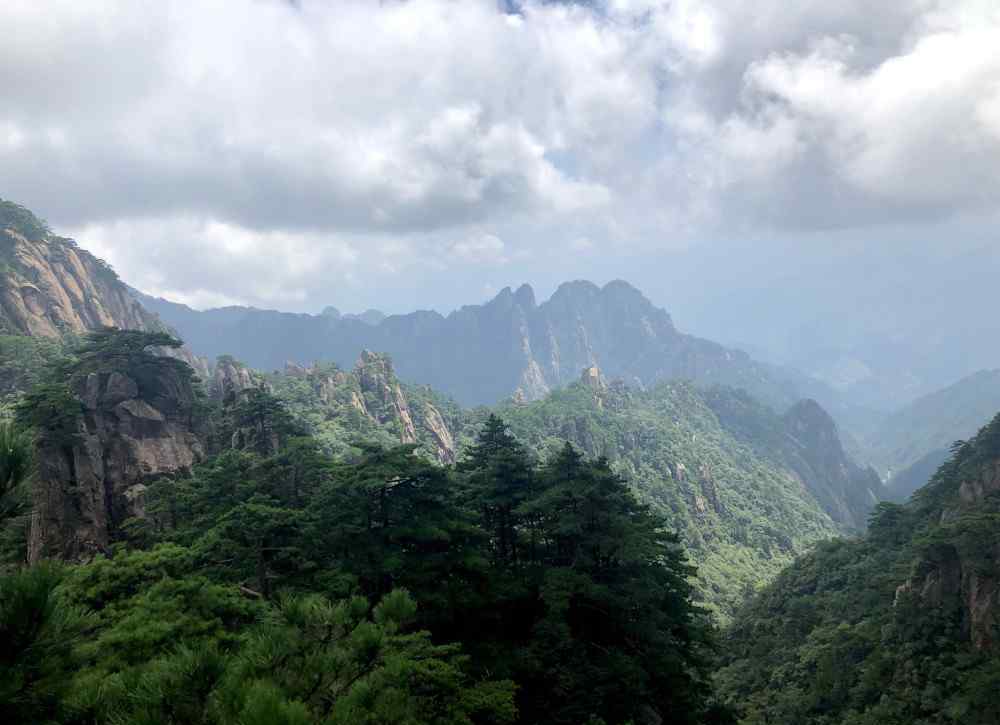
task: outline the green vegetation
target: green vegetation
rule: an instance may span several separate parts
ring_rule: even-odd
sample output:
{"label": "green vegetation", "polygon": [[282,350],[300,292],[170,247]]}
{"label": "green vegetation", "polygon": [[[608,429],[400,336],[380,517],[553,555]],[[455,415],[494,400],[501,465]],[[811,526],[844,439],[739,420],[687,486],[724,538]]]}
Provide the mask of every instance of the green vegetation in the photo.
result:
{"label": "green vegetation", "polygon": [[38,218],[29,210],[15,203],[0,199],[0,230],[11,229],[25,238],[33,240],[44,239],[51,233],[47,224]]}
{"label": "green vegetation", "polygon": [[[918,725],[934,723],[994,724],[1000,721],[995,695],[1000,681],[996,603],[988,593],[1000,570],[1000,492],[988,484],[980,494],[959,490],[965,482],[994,480],[1000,449],[1000,415],[972,440],[955,445],[951,457],[907,506],[883,503],[873,513],[867,538],[827,543],[798,561],[739,613],[725,643],[726,663],[716,678],[723,694],[742,714],[744,723],[778,723],[874,725]],[[977,617],[973,618],[968,597],[979,596]]]}
{"label": "green vegetation", "polygon": [[[995,415],[1000,406],[1000,370],[984,370],[970,375],[943,389],[917,399],[888,418],[871,437],[874,444],[867,453],[876,464],[894,475],[890,483],[901,500],[930,480],[936,465],[917,481],[906,480],[907,469],[929,455],[938,463],[947,457],[947,452],[953,441],[972,436]],[[902,480],[895,479],[902,474]]]}
{"label": "green vegetation", "polygon": [[[303,434],[278,400],[262,389],[211,411],[217,441],[228,441],[189,475],[149,482],[144,516],[122,526],[110,553],[81,564],[19,568],[0,579],[0,707],[6,722],[103,723],[573,723],[727,723],[726,711],[714,705],[709,676],[713,635],[708,614],[694,604],[690,567],[679,541],[602,458],[587,459],[567,444],[538,464],[498,418],[490,417],[458,466],[440,466],[414,454],[415,445],[384,447],[359,443],[351,460],[329,456],[323,443]],[[90,336],[69,362],[56,362],[22,403],[20,420],[48,436],[62,395],[89,372],[125,371],[140,383],[178,361],[149,356],[148,348],[174,343],[156,334],[105,331]],[[9,455],[10,470],[29,471]]]}
{"label": "green vegetation", "polygon": [[[606,457],[613,470],[629,481],[632,488],[680,537],[698,565],[696,582],[699,598],[726,621],[747,593],[770,581],[785,566],[816,542],[836,535],[838,529],[793,474],[762,455],[723,426],[704,392],[689,384],[673,382],[642,393],[614,385],[598,392],[578,383],[528,405],[510,404],[499,409],[521,441],[544,459],[555,455],[567,439],[589,455]],[[736,395],[735,391],[719,387],[713,396]]]}
{"label": "green vegetation", "polygon": [[65,345],[64,341],[18,335],[0,335],[0,412],[9,413],[23,392],[31,389],[39,383],[44,372],[51,364],[64,354]]}

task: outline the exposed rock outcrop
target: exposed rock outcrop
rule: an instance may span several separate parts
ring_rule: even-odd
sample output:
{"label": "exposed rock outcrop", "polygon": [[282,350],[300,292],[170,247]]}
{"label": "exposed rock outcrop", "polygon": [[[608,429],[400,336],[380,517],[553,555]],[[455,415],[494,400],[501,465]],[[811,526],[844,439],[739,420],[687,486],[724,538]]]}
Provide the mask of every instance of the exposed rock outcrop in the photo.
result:
{"label": "exposed rock outcrop", "polygon": [[266,388],[264,381],[246,366],[229,356],[221,356],[216,362],[209,387],[209,392],[212,398],[225,404],[233,404],[245,391],[256,388]]}
{"label": "exposed rock outcrop", "polygon": [[189,471],[204,455],[193,417],[195,394],[190,377],[178,362],[155,357],[134,371],[93,372],[74,381],[71,394],[81,407],[70,437],[59,437],[43,434],[37,444],[38,472],[29,544],[29,561],[52,557],[74,560],[86,559],[107,549],[127,518],[144,515],[144,487],[155,478]]}
{"label": "exposed rock outcrop", "polygon": [[[441,463],[450,463],[455,460],[456,446],[454,435],[443,412],[431,402],[432,393],[429,389],[424,396],[416,389],[412,401],[395,373],[389,356],[365,350],[359,357],[352,372],[344,371],[331,364],[316,364],[308,367],[292,362],[286,363],[284,374],[268,377],[276,390],[290,396],[305,416],[312,416],[339,429],[338,437],[358,430],[359,421],[353,416],[359,415],[384,432],[390,432],[401,444],[416,443]],[[311,394],[302,389],[302,383],[306,383]]]}
{"label": "exposed rock outcrop", "polygon": [[581,374],[581,382],[588,388],[596,392],[602,391],[606,389],[607,385],[602,375],[600,370],[596,365],[592,365],[585,368]]}
{"label": "exposed rock outcrop", "polygon": [[930,487],[934,489],[932,497],[941,501],[939,509],[932,511],[936,526],[931,545],[922,547],[922,559],[916,563],[916,575],[897,589],[897,600],[905,593],[915,593],[927,604],[949,610],[956,608],[961,612],[964,631],[975,649],[982,651],[1000,649],[1000,497],[1000,415],[973,439],[959,448],[952,459],[941,468]]}
{"label": "exposed rock outcrop", "polygon": [[866,525],[867,515],[884,494],[880,478],[873,469],[860,467],[845,453],[836,424],[830,415],[814,400],[804,400],[795,404],[783,417],[788,443],[787,462],[834,520],[856,530],[863,530]]}
{"label": "exposed rock outcrop", "polygon": [[374,353],[368,350],[364,350],[356,363],[355,370],[363,395],[375,401],[373,406],[366,406],[369,415],[379,422],[384,423],[393,420],[399,423],[401,443],[417,443],[417,436],[407,401],[394,374],[391,361],[387,355]]}
{"label": "exposed rock outcrop", "polygon": [[[68,333],[79,334],[108,327],[132,330],[173,332],[153,313],[145,309],[109,266],[68,239],[49,234],[38,220],[32,218],[30,225],[12,224],[10,211],[16,206],[0,200],[0,259],[4,266],[0,279],[0,332],[37,337],[58,338]],[[204,360],[196,357],[188,348],[161,348],[158,353],[184,360],[203,378],[209,370]]]}
{"label": "exposed rock outcrop", "polygon": [[454,439],[440,412],[431,403],[424,403],[424,426],[430,434],[437,450],[437,459],[443,463],[453,463],[456,458],[456,448]]}
{"label": "exposed rock outcrop", "polygon": [[132,297],[110,269],[98,262],[92,255],[79,249],[68,240],[57,238],[30,240],[10,229],[0,231],[10,246],[8,273],[2,276],[0,292],[0,323],[9,333],[48,337],[57,337],[67,332],[81,333],[104,327],[144,330],[165,329],[155,316],[147,311]]}

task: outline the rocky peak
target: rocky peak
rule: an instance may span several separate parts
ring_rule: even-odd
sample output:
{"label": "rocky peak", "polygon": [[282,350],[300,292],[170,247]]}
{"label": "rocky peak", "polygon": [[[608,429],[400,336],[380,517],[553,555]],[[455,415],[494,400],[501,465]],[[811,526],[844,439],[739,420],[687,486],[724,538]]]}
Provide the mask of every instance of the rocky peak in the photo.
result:
{"label": "rocky peak", "polygon": [[601,392],[607,389],[607,385],[602,375],[600,369],[595,365],[584,368],[581,374],[581,382],[589,389],[596,392]]}
{"label": "rocky peak", "polygon": [[527,309],[533,309],[537,306],[534,291],[530,285],[525,283],[518,288],[514,294],[515,301],[520,306]]}
{"label": "rocky peak", "polygon": [[186,472],[203,457],[204,449],[197,432],[193,411],[196,397],[191,375],[184,363],[148,354],[142,365],[132,369],[99,370],[74,378],[69,391],[81,408],[67,435],[43,429],[36,443],[38,464],[29,545],[29,558],[32,563],[48,556],[80,561],[107,550],[124,521],[144,514],[144,490],[151,479]]}
{"label": "rocky peak", "polygon": [[378,354],[366,349],[362,351],[354,369],[363,395],[367,398],[371,398],[374,404],[365,406],[368,413],[382,424],[392,419],[398,421],[400,428],[400,439],[402,443],[413,443],[417,441],[416,433],[408,403],[396,378],[389,355]]}
{"label": "rocky peak", "polygon": [[845,453],[835,421],[815,400],[807,399],[794,404],[783,416],[784,432],[788,440],[791,467],[803,480],[826,511],[837,521],[859,531],[865,529],[868,512],[885,494],[879,477],[873,469],[860,467]]}
{"label": "rocky peak", "polygon": [[285,362],[284,369],[284,374],[290,377],[305,378],[314,372],[314,367],[307,367],[290,360]]}
{"label": "rocky peak", "polygon": [[784,419],[789,435],[794,439],[806,450],[813,452],[814,457],[822,456],[836,465],[845,457],[835,420],[813,399],[806,399],[798,402],[786,412]]}
{"label": "rocky peak", "polygon": [[[73,240],[53,235],[44,223],[18,205],[0,199],[0,295],[0,330],[4,333],[57,339],[68,333],[80,334],[109,327],[150,332],[171,331],[156,315],[146,310],[107,264],[88,252],[79,248]],[[159,349],[157,353],[185,361],[203,377],[208,371],[206,363],[185,347]]]}
{"label": "rocky peak", "polygon": [[52,237],[30,240],[13,230],[0,230],[7,245],[7,269],[0,283],[0,323],[11,333],[56,338],[68,332],[79,333],[104,327],[147,330],[162,329],[157,320],[134,300],[110,269],[91,255],[79,249],[69,240]]}
{"label": "rocky peak", "polygon": [[244,391],[254,388],[264,387],[264,383],[257,375],[246,366],[229,356],[220,356],[217,360],[212,376],[209,392],[213,399],[228,404],[237,400]]}

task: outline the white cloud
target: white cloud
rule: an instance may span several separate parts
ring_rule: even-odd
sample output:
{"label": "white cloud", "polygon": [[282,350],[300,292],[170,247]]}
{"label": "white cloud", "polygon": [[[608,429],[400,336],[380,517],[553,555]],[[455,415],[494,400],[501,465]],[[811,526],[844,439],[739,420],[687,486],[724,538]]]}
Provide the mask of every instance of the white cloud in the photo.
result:
{"label": "white cloud", "polygon": [[505,265],[509,260],[504,242],[496,236],[489,234],[481,234],[455,243],[450,248],[451,255],[463,261],[475,264]]}
{"label": "white cloud", "polygon": [[[128,280],[183,295],[305,305],[325,289],[315,267],[330,264],[344,285],[364,285],[412,269],[518,264],[535,248],[572,249],[577,239],[619,251],[646,250],[727,235],[897,225],[998,211],[1000,132],[1000,8],[987,0],[862,0],[787,2],[783,0],[616,0],[588,3],[523,2],[519,16],[503,15],[494,0],[236,2],[167,0],[155,3],[10,0],[0,5],[0,27],[7,29],[0,50],[0,193],[35,208],[58,226],[80,230],[81,241],[102,246]],[[192,273],[187,255],[209,248],[218,259]],[[453,251],[447,264],[433,259],[443,248]]]}

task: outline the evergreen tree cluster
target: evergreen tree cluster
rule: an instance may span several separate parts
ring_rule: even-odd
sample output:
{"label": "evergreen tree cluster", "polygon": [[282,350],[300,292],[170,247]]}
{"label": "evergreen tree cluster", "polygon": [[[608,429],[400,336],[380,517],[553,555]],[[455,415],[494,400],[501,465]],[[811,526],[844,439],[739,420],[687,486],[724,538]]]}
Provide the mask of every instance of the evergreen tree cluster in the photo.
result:
{"label": "evergreen tree cluster", "polygon": [[[262,390],[215,416],[217,450],[191,474],[150,483],[144,517],[129,521],[111,554],[85,563],[9,567],[0,580],[0,718],[4,722],[103,723],[484,723],[620,724],[728,722],[726,711],[714,705],[710,681],[712,631],[707,614],[693,603],[692,570],[679,543],[603,459],[586,459],[568,443],[545,461],[534,460],[498,417],[489,418],[465,457],[455,466],[437,466],[414,454],[414,446],[362,446],[360,456],[338,460],[293,424],[280,403]],[[151,345],[170,344],[165,340],[107,333],[74,357],[74,371],[141,362]],[[30,478],[30,468],[3,450],[0,470],[18,472],[5,491]],[[63,403],[54,376],[34,403]],[[227,435],[226,426],[257,431],[258,435]],[[22,420],[42,425],[35,412]]]}

